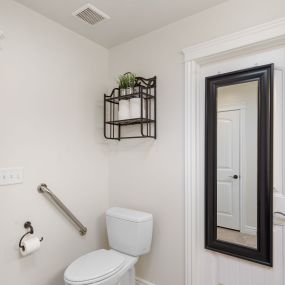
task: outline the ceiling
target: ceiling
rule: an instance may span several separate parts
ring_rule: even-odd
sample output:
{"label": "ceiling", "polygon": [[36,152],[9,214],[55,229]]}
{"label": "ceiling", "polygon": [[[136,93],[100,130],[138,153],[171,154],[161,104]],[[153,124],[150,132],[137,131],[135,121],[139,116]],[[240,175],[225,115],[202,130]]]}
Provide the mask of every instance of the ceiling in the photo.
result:
{"label": "ceiling", "polygon": [[[216,5],[226,0],[88,0],[16,0],[16,1],[49,18],[93,41],[98,43],[107,48],[109,48],[156,29]],[[73,16],[72,13],[86,3],[90,3],[110,16],[112,18],[92,26]]]}

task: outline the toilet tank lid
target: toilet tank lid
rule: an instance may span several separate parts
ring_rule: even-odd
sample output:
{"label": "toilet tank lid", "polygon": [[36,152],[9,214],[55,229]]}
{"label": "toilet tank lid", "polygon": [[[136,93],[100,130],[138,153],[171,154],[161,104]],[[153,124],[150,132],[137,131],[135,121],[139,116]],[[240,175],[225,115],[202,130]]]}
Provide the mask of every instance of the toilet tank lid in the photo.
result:
{"label": "toilet tank lid", "polygon": [[136,223],[142,222],[149,221],[153,219],[152,214],[144,212],[134,210],[123,208],[115,207],[111,207],[113,208],[108,209],[106,213],[106,216],[112,217],[116,218],[133,222],[138,222]]}

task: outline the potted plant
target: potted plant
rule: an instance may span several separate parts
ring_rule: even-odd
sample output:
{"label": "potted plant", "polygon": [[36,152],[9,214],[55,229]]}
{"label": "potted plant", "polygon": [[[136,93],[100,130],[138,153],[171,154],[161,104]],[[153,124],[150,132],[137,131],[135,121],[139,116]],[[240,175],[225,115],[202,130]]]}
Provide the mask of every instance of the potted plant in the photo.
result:
{"label": "potted plant", "polygon": [[126,74],[120,75],[117,81],[119,85],[120,91],[120,96],[128,95],[133,93],[134,89],[135,84],[136,85],[137,80],[135,74],[131,73],[132,72],[127,72]]}
{"label": "potted plant", "polygon": [[128,84],[126,75],[124,74],[125,75],[121,75],[119,76],[117,81],[120,89],[120,96],[123,96],[127,94],[126,89],[127,91]]}
{"label": "potted plant", "polygon": [[126,74],[128,86],[127,89],[127,94],[131,94],[134,93],[134,88],[137,82],[136,75],[132,73],[131,74],[130,72]]}
{"label": "potted plant", "polygon": [[[140,118],[141,116],[141,98],[135,94],[135,98],[131,98],[127,97],[129,99],[125,100],[120,100],[119,105],[119,120],[125,120],[131,118],[131,119]],[[130,72],[128,72],[124,74],[119,76],[118,81],[119,86],[120,90],[120,96],[129,95],[133,94],[134,92],[134,88],[137,84],[137,79],[135,74]],[[145,114],[145,108],[143,105],[143,117]]]}

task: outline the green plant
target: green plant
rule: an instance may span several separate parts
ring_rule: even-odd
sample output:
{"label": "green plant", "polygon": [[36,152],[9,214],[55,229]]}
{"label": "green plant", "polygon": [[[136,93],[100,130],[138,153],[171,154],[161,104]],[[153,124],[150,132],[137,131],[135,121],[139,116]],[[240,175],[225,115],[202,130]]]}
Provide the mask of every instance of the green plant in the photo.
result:
{"label": "green plant", "polygon": [[128,73],[127,75],[128,79],[128,84],[129,86],[127,87],[133,87],[135,86],[137,82],[136,75],[132,73]]}
{"label": "green plant", "polygon": [[124,89],[128,87],[127,85],[128,85],[127,79],[125,75],[120,75],[118,78],[117,82],[119,86],[119,88],[120,88]]}
{"label": "green plant", "polygon": [[117,82],[118,83],[120,88],[127,89],[125,88],[133,87],[135,86],[137,82],[136,75],[132,73],[129,72],[119,76]]}

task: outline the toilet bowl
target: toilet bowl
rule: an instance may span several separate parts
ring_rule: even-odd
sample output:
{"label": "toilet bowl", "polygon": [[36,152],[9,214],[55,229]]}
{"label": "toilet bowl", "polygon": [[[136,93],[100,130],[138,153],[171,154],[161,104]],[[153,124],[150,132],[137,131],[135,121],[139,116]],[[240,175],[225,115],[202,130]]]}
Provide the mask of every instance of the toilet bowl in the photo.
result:
{"label": "toilet bowl", "polygon": [[122,254],[113,250],[109,250],[101,249],[102,250],[97,250],[87,254],[80,257],[76,260],[69,266],[65,272],[64,276],[64,280],[66,285],[84,285],[88,284],[93,285],[93,284],[100,285],[113,285],[118,284],[121,279],[126,279],[126,284],[134,285],[130,282],[134,277],[134,272],[133,268],[138,259],[138,258]]}
{"label": "toilet bowl", "polygon": [[102,249],[93,251],[80,257],[68,266],[64,274],[64,279],[65,285],[135,285],[135,271],[134,266],[140,256],[149,252],[151,246],[153,222],[152,215],[144,212],[140,212],[132,210],[120,208],[112,208],[107,211],[106,216],[107,228],[109,244],[111,248],[110,250]]}

